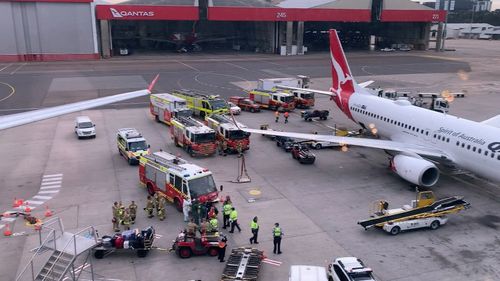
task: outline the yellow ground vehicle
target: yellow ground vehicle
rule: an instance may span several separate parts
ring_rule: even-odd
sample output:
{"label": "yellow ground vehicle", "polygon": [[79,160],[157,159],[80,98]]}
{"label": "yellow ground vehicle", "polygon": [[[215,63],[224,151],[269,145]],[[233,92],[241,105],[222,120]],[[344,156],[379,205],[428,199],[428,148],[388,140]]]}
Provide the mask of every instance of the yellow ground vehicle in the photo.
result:
{"label": "yellow ground vehicle", "polygon": [[195,115],[199,117],[204,120],[206,116],[213,114],[222,114],[229,113],[230,108],[229,107],[225,100],[221,98],[217,95],[208,95],[192,90],[187,90],[183,89],[181,90],[175,90],[171,93],[178,97],[185,99],[187,103],[188,108],[192,109]]}

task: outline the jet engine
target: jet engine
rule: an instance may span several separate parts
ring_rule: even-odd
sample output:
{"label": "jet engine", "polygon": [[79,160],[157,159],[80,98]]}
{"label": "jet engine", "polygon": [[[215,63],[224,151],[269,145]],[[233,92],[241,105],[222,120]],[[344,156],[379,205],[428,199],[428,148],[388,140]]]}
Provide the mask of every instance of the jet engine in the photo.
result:
{"label": "jet engine", "polygon": [[439,178],[440,173],[438,168],[432,163],[426,160],[400,154],[393,157],[392,162],[392,168],[394,172],[404,179],[412,183],[420,186],[429,187],[433,186],[437,182]]}

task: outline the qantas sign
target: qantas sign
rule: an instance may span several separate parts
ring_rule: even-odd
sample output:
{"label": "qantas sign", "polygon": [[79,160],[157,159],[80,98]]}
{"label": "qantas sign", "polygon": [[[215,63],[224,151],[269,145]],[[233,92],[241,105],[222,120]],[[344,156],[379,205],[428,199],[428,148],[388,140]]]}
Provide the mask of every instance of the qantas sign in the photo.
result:
{"label": "qantas sign", "polygon": [[111,13],[114,18],[133,17],[154,17],[155,15],[153,11],[118,11],[118,10],[114,8],[110,8]]}

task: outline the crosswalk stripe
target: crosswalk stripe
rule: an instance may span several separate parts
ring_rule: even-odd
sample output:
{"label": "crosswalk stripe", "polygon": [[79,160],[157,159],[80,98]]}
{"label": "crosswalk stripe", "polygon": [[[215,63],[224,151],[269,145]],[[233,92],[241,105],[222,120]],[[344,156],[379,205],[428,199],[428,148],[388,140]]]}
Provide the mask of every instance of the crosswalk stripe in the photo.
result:
{"label": "crosswalk stripe", "polygon": [[16,220],[16,218],[6,217],[5,217],[1,219],[1,221],[12,222]]}
{"label": "crosswalk stripe", "polygon": [[29,204],[40,205],[44,203],[44,201],[28,200],[25,201]]}
{"label": "crosswalk stripe", "polygon": [[48,200],[52,198],[52,196],[47,196],[37,195],[32,198],[35,199]]}
{"label": "crosswalk stripe", "polygon": [[40,184],[43,186],[47,185],[60,184],[63,182],[59,180],[59,181],[43,182]]}
{"label": "crosswalk stripe", "polygon": [[60,191],[58,190],[41,190],[43,191],[39,191],[38,194],[52,194],[57,193]]}
{"label": "crosswalk stripe", "polygon": [[52,185],[50,186],[43,186],[39,189],[50,189],[59,188],[62,186],[60,185]]}
{"label": "crosswalk stripe", "polygon": [[46,179],[42,179],[42,183],[45,182],[58,181],[62,181],[62,178],[48,178]]}
{"label": "crosswalk stripe", "polygon": [[4,225],[0,225],[0,230],[4,228],[6,226]]}
{"label": "crosswalk stripe", "polygon": [[[22,206],[20,206],[15,208],[16,210],[25,211],[26,206],[24,205]],[[33,206],[29,206],[31,210],[33,210],[37,208]]]}
{"label": "crosswalk stripe", "polygon": [[48,174],[50,175],[46,175],[42,176],[45,178],[54,177],[61,177],[64,175],[62,174]]}

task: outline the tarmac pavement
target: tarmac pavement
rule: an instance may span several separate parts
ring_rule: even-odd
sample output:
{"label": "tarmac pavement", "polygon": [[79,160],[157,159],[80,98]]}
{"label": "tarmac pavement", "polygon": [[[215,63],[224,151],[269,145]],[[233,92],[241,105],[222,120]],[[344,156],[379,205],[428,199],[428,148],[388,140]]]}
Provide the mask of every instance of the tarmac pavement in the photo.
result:
{"label": "tarmac pavement", "polygon": [[[14,197],[27,199],[37,195],[44,175],[63,174],[59,193],[34,211],[36,216],[43,216],[44,205],[48,205],[62,219],[67,230],[73,232],[91,225],[95,226],[101,235],[112,234],[111,204],[121,199],[127,206],[134,199],[139,207],[136,227],[142,228],[153,225],[161,236],[154,244],[161,249],[152,251],[146,258],[137,258],[133,252],[118,252],[93,262],[96,280],[219,280],[224,264],[213,257],[201,256],[184,260],[167,251],[176,235],[186,226],[181,215],[168,203],[166,220],[148,219],[142,209],[145,205],[147,192],[138,185],[138,166],[131,166],[118,154],[116,146],[116,130],[123,127],[136,127],[146,137],[153,151],[163,150],[172,152],[212,171],[217,186],[224,185],[221,196],[230,195],[238,212],[242,233],[229,234],[228,249],[239,246],[249,246],[250,230],[249,224],[254,215],[260,218],[259,246],[270,259],[281,261],[281,266],[263,265],[258,279],[262,281],[287,280],[289,267],[297,264],[324,265],[333,258],[343,256],[356,256],[366,263],[380,280],[495,280],[500,278],[499,187],[467,174],[444,175],[433,189],[438,197],[461,195],[472,204],[470,209],[450,217],[448,224],[435,231],[425,229],[407,232],[394,237],[378,229],[363,230],[356,222],[368,218],[375,200],[386,199],[393,208],[409,203],[415,196],[414,189],[387,168],[389,160],[384,152],[351,146],[346,153],[334,148],[312,151],[318,156],[314,165],[301,165],[269,139],[258,135],[251,135],[251,147],[245,158],[251,183],[239,184],[231,182],[237,178],[238,159],[235,155],[193,158],[173,145],[166,125],[154,122],[145,105],[116,106],[76,113],[0,132],[0,147],[4,161],[0,162],[1,176],[0,211],[10,210]],[[479,121],[498,114],[498,81],[491,79],[498,70],[498,66],[487,64],[491,54],[486,52],[481,57],[481,49],[493,47],[461,40],[448,42],[447,46],[464,44],[466,50],[448,53],[393,54],[378,55],[378,60],[361,55],[353,69],[359,74],[358,81],[373,79],[381,86],[412,90],[424,87],[426,91],[467,91],[467,98],[453,101],[450,113]],[[26,97],[12,97],[0,103],[2,109],[45,106],[49,88],[62,78],[99,76],[82,70],[49,74],[23,73],[33,70],[26,64],[12,75],[0,75],[0,81],[8,80],[26,91]],[[319,122],[304,122],[297,111],[291,115],[289,124],[274,123],[273,112],[244,113],[236,119],[252,128],[267,123],[274,129],[291,131],[329,133],[329,125],[358,129],[325,97],[317,97],[317,109],[330,109],[331,119]],[[13,280],[31,256],[30,250],[36,246],[38,236],[19,219],[12,228],[15,233],[25,232],[26,236],[0,237],[0,280]],[[271,60],[281,66],[265,68],[291,75],[301,66],[306,67],[298,73],[315,75],[313,87],[326,90],[330,84],[329,71],[324,59],[313,57],[311,62],[303,57]],[[201,87],[195,75],[210,71],[210,64],[202,62],[184,62],[196,69],[172,67],[172,76],[163,74],[158,90],[170,90],[169,85],[177,79]],[[123,91],[127,88],[102,90],[82,87],[96,83],[95,77],[74,82],[81,87],[65,96],[59,96],[49,104]],[[211,69],[217,73],[198,76],[199,81],[229,88],[238,87],[244,80],[228,78],[236,72],[216,63]],[[74,117],[87,114],[97,125],[97,139],[78,140],[73,131]],[[436,69],[434,74],[422,74],[410,68],[399,75],[377,66],[394,59],[400,70],[407,69],[405,61],[414,56],[413,64],[422,64],[421,69]],[[251,70],[236,74],[251,82],[264,77],[259,62],[236,61],[229,61]],[[273,255],[271,230],[276,221],[283,227],[282,255]],[[143,64],[148,74],[132,74],[130,70],[118,69],[116,74],[111,70],[97,72],[103,76],[117,76],[116,81],[126,81],[126,75],[140,75],[146,83],[156,68],[151,70]],[[73,65],[65,62],[51,70],[72,71]],[[38,95],[34,89],[41,86],[38,99],[27,106],[23,102]],[[369,65],[366,71],[375,71],[377,75],[360,74],[362,66]],[[20,83],[29,77],[35,78],[34,83]],[[466,78],[456,72],[465,68]],[[98,68],[91,63],[80,68]],[[425,59],[417,55],[434,56]],[[233,90],[223,90],[226,95]]]}

